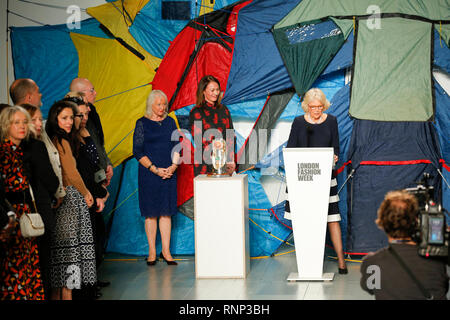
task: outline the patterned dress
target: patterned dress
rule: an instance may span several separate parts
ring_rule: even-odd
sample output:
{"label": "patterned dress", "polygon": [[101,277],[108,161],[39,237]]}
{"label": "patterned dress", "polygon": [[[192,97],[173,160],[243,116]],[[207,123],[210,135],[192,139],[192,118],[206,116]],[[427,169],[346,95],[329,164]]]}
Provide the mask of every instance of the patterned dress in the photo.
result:
{"label": "patterned dress", "polygon": [[[81,289],[81,284],[93,285],[97,282],[96,275],[96,266],[94,241],[91,221],[88,207],[82,195],[74,185],[66,185],[66,195],[61,205],[57,210],[56,219],[56,224],[51,243],[51,287],[56,288]],[[79,176],[76,166],[76,162],[71,152],[69,144],[64,147],[65,155],[61,157],[62,171],[64,176],[70,172]],[[68,163],[66,159],[72,160]]]}
{"label": "patterned dress", "polygon": [[[221,138],[219,137],[213,137],[212,134],[204,135],[210,129],[217,129],[222,134],[222,138],[227,142],[227,162],[231,162],[234,161],[235,153],[235,144],[234,131],[230,134],[227,135],[227,129],[233,130],[233,124],[230,113],[227,107],[223,105],[217,105],[217,106],[205,103],[203,106],[195,106],[191,111],[189,117],[189,126],[195,143],[201,139],[202,148],[196,145],[193,154],[194,176],[211,172],[213,168],[210,159],[205,159],[203,155],[210,155],[212,151],[210,144],[214,138]],[[201,161],[198,159],[201,155]]]}
{"label": "patterned dress", "polygon": [[[2,262],[0,269],[0,300],[44,300],[44,293],[39,266],[39,258],[36,240],[35,238],[26,238],[22,237],[18,221],[25,212],[31,212],[29,206],[25,200],[25,194],[29,194],[29,182],[23,168],[23,153],[21,148],[5,138],[0,144],[0,173],[3,177],[6,197],[11,203],[15,210],[17,218],[13,231],[9,238],[6,242],[0,242],[1,250],[6,252],[6,257]],[[19,200],[23,197],[24,200]]]}

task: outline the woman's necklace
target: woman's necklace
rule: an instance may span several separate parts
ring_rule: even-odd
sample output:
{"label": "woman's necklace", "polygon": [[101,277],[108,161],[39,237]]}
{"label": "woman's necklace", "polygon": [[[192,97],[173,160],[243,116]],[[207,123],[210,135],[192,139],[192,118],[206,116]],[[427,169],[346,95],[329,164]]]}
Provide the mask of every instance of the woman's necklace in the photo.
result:
{"label": "woman's necklace", "polygon": [[159,124],[159,126],[162,126],[162,121],[165,119],[160,118],[156,118],[150,117],[149,119]]}
{"label": "woman's necklace", "polygon": [[307,116],[308,115],[309,122],[313,124],[321,124],[319,123],[323,122],[323,115],[322,113],[318,120],[311,119],[313,118],[311,116],[308,112]]}

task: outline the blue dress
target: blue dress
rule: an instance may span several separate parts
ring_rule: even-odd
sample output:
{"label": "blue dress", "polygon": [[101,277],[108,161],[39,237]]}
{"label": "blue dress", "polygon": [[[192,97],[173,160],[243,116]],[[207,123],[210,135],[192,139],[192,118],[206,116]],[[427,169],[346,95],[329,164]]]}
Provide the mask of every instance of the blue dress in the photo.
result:
{"label": "blue dress", "polygon": [[[167,168],[172,164],[172,151],[179,141],[171,141],[172,132],[177,129],[175,122],[170,116],[161,121],[154,121],[144,117],[137,120],[133,138],[133,153],[135,158],[139,161],[143,156],[147,156],[156,167]],[[170,179],[163,179],[150,171],[139,163],[138,166],[138,184],[139,204],[141,216],[148,217],[170,216],[177,212],[177,185],[176,170]]]}

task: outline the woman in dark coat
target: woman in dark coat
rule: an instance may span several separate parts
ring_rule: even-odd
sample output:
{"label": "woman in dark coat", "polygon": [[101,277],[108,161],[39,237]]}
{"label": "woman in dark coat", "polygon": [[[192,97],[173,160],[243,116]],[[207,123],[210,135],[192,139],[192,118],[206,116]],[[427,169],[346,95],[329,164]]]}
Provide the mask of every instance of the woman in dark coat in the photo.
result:
{"label": "woman in dark coat", "polygon": [[[325,110],[329,108],[330,104],[325,95],[320,89],[314,88],[305,93],[301,108],[305,111],[305,115],[297,117],[294,119],[286,148],[304,147],[334,147],[334,163],[337,163],[339,152],[339,140],[337,120],[333,115],[324,113]],[[348,273],[345,262],[339,221],[341,220],[338,204],[339,198],[337,191],[337,183],[335,170],[333,170],[330,193],[330,197],[327,221],[331,239],[338,258],[338,270],[340,274],[344,274]],[[287,201],[286,211],[290,211],[289,205]]]}
{"label": "woman in dark coat", "polygon": [[46,297],[50,297],[50,291],[51,287],[50,282],[50,236],[54,229],[55,225],[55,213],[52,207],[52,200],[59,186],[59,180],[52,167],[45,144],[40,139],[43,130],[42,121],[42,114],[39,108],[25,103],[22,107],[27,110],[30,115],[32,122],[32,131],[30,139],[24,142],[24,164],[29,176],[36,203],[37,209],[43,220],[45,227],[45,231],[43,235],[37,238],[40,258],[41,273]]}

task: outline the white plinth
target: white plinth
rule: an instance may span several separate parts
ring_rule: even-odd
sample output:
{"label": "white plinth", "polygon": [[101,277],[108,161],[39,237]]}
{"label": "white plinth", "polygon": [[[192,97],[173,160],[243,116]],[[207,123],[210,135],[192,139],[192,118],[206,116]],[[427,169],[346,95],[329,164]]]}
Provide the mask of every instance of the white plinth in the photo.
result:
{"label": "white plinth", "polygon": [[246,174],[222,178],[215,178],[199,175],[194,180],[194,211],[195,233],[195,264],[196,278],[245,278],[249,272],[250,260],[248,214],[248,179]]}

